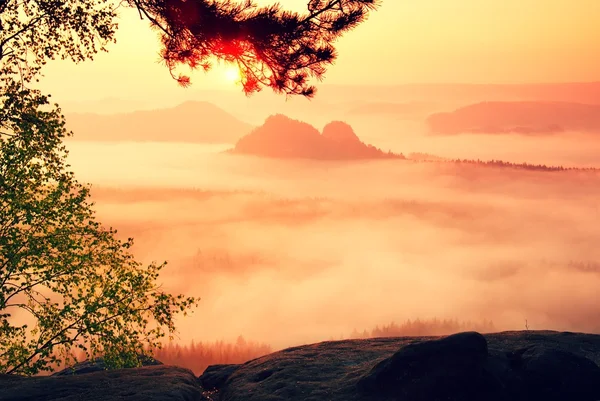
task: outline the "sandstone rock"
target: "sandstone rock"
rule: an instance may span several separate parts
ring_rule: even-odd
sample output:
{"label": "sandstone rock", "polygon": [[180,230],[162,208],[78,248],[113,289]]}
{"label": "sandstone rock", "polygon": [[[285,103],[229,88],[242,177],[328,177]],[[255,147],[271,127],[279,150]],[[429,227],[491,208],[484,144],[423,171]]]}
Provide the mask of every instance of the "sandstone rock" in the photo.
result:
{"label": "sandstone rock", "polygon": [[[470,400],[535,401],[596,401],[593,397],[596,386],[595,365],[600,364],[600,335],[538,331],[487,334],[463,333],[443,338],[425,337],[381,338],[326,342],[289,348],[236,366],[209,368],[200,379],[209,381],[211,376],[225,378],[227,368],[233,371],[211,395],[211,399],[221,401],[436,401]],[[393,365],[404,375],[399,380],[404,393],[392,385],[385,394],[377,387],[375,378],[366,379],[379,369]],[[465,383],[462,387],[452,382],[452,378]],[[476,398],[477,391],[483,396]],[[378,378],[383,381],[385,374]]]}
{"label": "sandstone rock", "polygon": [[108,370],[92,372],[87,374],[37,377],[24,377],[5,375],[0,376],[0,401],[76,401],[80,400],[91,401],[206,401],[202,389],[197,379],[191,371],[182,368],[160,365],[131,369]]}
{"label": "sandstone rock", "polygon": [[455,400],[468,401],[505,399],[502,385],[498,380],[486,367],[488,355],[487,341],[480,333],[466,332],[453,335],[437,340],[409,344],[387,359],[380,362],[365,376],[357,384],[359,390],[365,393],[377,394],[403,400]]}
{"label": "sandstone rock", "polygon": [[600,368],[592,361],[586,358],[563,350],[551,349],[541,346],[533,346],[522,350],[512,361],[512,369],[504,379],[511,392],[511,398],[517,400],[533,400],[556,401],[568,400],[577,401],[595,401],[600,400]]}
{"label": "sandstone rock", "polygon": [[198,380],[188,369],[159,365],[133,369],[105,370],[88,373],[29,378],[0,375],[0,401],[57,401],[152,400],[257,401],[488,401],[600,401],[599,386],[600,336],[588,334],[526,331],[488,334],[464,333],[443,338],[423,337],[382,338],[326,342],[290,348],[238,365],[220,365],[209,367]]}
{"label": "sandstone rock", "polygon": [[322,134],[314,127],[306,123],[280,115],[269,116],[262,125],[240,139],[231,153],[243,154],[274,158],[282,158],[324,160],[357,160],[380,159],[404,159],[404,156],[385,152],[373,146],[362,143],[350,125],[339,121],[328,124],[324,129]]}
{"label": "sandstone rock", "polygon": [[[92,361],[88,360],[81,362],[57,372],[53,373],[52,376],[76,375],[85,374],[93,372],[106,370],[104,360],[101,356]],[[143,355],[139,355],[138,358],[141,363],[141,366],[150,366],[161,365],[163,363],[149,356]]]}

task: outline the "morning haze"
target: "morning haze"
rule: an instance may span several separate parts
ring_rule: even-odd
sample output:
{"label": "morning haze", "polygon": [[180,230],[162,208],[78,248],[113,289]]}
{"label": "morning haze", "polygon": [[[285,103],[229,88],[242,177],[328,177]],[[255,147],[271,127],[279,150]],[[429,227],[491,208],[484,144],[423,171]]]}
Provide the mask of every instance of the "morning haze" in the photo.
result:
{"label": "morning haze", "polygon": [[[532,77],[535,66],[519,53],[531,46],[547,64],[571,43],[537,33],[520,42],[516,30],[529,23],[548,30],[549,18],[568,25],[582,13],[598,11],[597,3],[553,1],[545,19],[539,19],[531,2],[510,2],[501,8],[465,0],[456,2],[385,3],[369,22],[340,41],[340,56],[313,100],[283,98],[264,92],[245,98],[223,67],[207,74],[195,73],[191,89],[176,89],[162,66],[130,60],[154,57],[157,47],[152,36],[123,29],[113,51],[94,64],[67,66],[89,85],[85,102],[71,102],[64,108],[75,135],[69,144],[71,164],[80,179],[93,184],[92,194],[101,220],[136,240],[134,252],[143,262],[169,260],[164,278],[174,290],[203,297],[197,313],[180,321],[180,342],[220,340],[234,341],[239,335],[280,348],[339,337],[406,319],[456,319],[477,322],[491,320],[497,329],[523,329],[526,325],[545,329],[597,331],[599,269],[598,264],[598,174],[594,171],[540,171],[521,168],[398,160],[321,160],[277,158],[222,153],[278,112],[321,129],[331,120],[347,121],[362,141],[398,154],[422,153],[450,159],[501,160],[508,162],[583,167],[599,167],[600,132],[573,130],[529,134],[485,132],[438,135],[426,123],[431,115],[486,101],[529,102],[534,109],[546,102],[600,104],[600,84],[569,84],[595,77],[575,60],[560,57],[563,64]],[[94,74],[118,74],[120,90],[110,94],[92,86]],[[487,20],[494,25],[477,39],[467,31]],[[277,134],[293,145],[294,128],[279,127]],[[581,35],[576,46],[592,48],[593,36]],[[440,21],[439,7],[456,16],[456,20]],[[441,39],[460,45],[434,49]],[[126,26],[145,31],[145,23],[136,21]],[[412,65],[430,66],[419,76]],[[538,124],[554,125],[552,113]],[[68,97],[68,89],[56,87],[52,91]],[[456,31],[457,24],[468,17],[469,24]],[[59,71],[47,73],[47,86]],[[510,45],[513,55],[503,62]],[[503,85],[497,81],[527,83]],[[428,81],[454,84],[422,84]],[[142,89],[150,81],[158,84]]]}
{"label": "morning haze", "polygon": [[[69,162],[78,180],[92,184],[91,195],[99,221],[118,230],[119,239],[135,238],[132,254],[142,263],[169,261],[159,277],[168,291],[201,297],[193,315],[176,317],[178,333],[169,346],[247,341],[256,349],[238,360],[289,347],[334,339],[371,336],[376,329],[417,319],[424,323],[416,329],[409,325],[387,334],[441,335],[464,329],[486,331],[538,329],[600,333],[600,173],[600,61],[599,2],[590,0],[510,0],[499,2],[468,0],[384,1],[366,22],[336,42],[339,57],[326,73],[313,99],[273,94],[269,88],[245,97],[236,66],[223,64],[206,73],[193,71],[191,88],[178,87],[159,60],[160,41],[134,8],[123,11],[116,42],[94,61],[77,64],[51,60],[40,85],[60,103],[74,137],[66,139]],[[306,0],[293,0],[284,6],[302,11]],[[436,321],[456,322],[444,329]]]}
{"label": "morning haze", "polygon": [[[203,295],[198,314],[180,321],[181,341],[226,339],[232,341],[240,335],[279,348],[349,335],[353,331],[411,319],[454,318],[476,322],[491,320],[497,329],[524,329],[526,319],[531,327],[587,331],[597,331],[599,274],[596,225],[600,217],[597,202],[599,177],[596,171],[552,171],[420,160],[455,159],[488,160],[570,167],[598,167],[599,133],[592,120],[589,130],[568,124],[577,118],[577,107],[560,121],[543,107],[548,102],[570,105],[598,104],[600,84],[531,84],[513,85],[417,84],[385,86],[356,82],[321,85],[315,100],[281,99],[264,92],[248,98],[235,91],[235,84],[223,82],[223,89],[202,92],[203,77],[198,73],[196,86],[180,91],[193,100],[160,99],[161,107],[98,96],[95,103],[74,103],[68,116],[76,135],[69,144],[71,165],[82,180],[95,184],[92,191],[101,220],[136,238],[135,253],[144,261],[168,259],[170,266],[164,276],[174,290]],[[264,134],[263,148],[270,147],[277,136],[290,146],[299,147],[301,130],[290,122],[273,132],[259,131],[269,116],[280,114],[312,124],[319,132],[330,121],[341,120],[350,124],[361,141],[415,160],[314,160],[283,155],[279,158],[224,153],[247,134]],[[491,100],[501,103],[482,117],[480,131],[467,119],[461,132],[449,134],[434,133],[428,121],[436,115]],[[505,116],[508,132],[485,132],[498,108],[513,105],[516,122]],[[520,103],[542,110],[537,120],[519,121]],[[330,69],[332,79],[365,66],[340,62]],[[561,125],[557,131],[513,132],[523,125],[532,129]],[[384,52],[379,60],[384,75],[390,66]],[[400,45],[389,50],[396,58],[408,50]],[[587,76],[581,72],[563,80],[573,82]],[[177,124],[169,128],[153,122],[153,118]],[[523,82],[508,71],[502,79]],[[358,37],[369,29],[366,25],[352,34]],[[434,82],[447,79],[442,70]],[[155,79],[166,79],[160,68]],[[475,74],[486,74],[483,65]],[[564,79],[559,74],[547,80]]]}

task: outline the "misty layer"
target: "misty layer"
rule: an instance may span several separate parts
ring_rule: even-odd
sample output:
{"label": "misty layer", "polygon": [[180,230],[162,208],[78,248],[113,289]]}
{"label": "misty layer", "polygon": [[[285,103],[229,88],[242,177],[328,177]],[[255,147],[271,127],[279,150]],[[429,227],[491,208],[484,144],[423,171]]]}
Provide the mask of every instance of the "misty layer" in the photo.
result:
{"label": "misty layer", "polygon": [[89,158],[81,178],[97,184],[91,189],[101,221],[118,228],[120,235],[137,239],[133,251],[142,261],[170,261],[163,278],[167,288],[203,297],[198,312],[180,321],[181,341],[223,339],[234,342],[238,335],[270,344],[273,348],[318,341],[407,319],[452,318],[477,321],[492,320],[496,329],[524,329],[526,319],[530,328],[599,331],[600,300],[597,289],[600,282],[597,219],[600,178],[593,172],[545,172],[444,163],[423,164],[399,160],[352,163],[265,159],[204,153],[187,147],[156,149],[164,157],[115,162],[115,168],[132,168],[131,175],[116,177]]}
{"label": "misty layer", "polygon": [[442,134],[458,134],[467,132],[478,133],[511,133],[543,135],[567,131],[574,131],[594,133],[600,132],[600,106],[593,104],[587,104],[560,102],[484,102],[467,106],[448,113],[439,113],[431,115],[427,120],[429,127],[433,133]]}

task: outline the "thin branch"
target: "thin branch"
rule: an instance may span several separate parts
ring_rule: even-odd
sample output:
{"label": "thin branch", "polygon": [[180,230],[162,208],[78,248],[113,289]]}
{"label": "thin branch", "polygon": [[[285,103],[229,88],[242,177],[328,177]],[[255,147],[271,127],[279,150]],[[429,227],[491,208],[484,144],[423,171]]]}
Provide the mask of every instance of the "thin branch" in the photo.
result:
{"label": "thin branch", "polygon": [[305,24],[311,20],[316,19],[322,14],[334,8],[336,4],[340,4],[341,0],[335,0],[331,2],[330,2],[324,7],[320,10],[317,11],[310,14],[305,18],[301,21],[301,24]]}
{"label": "thin branch", "polygon": [[145,16],[153,25],[157,27],[164,32],[167,36],[171,37],[172,36],[170,32],[165,29],[156,19],[149,15],[149,14],[144,7],[140,4],[139,0],[133,0],[134,3],[139,12]]}
{"label": "thin branch", "polygon": [[49,15],[48,13],[44,13],[39,16],[35,18],[32,19],[29,23],[19,30],[6,38],[2,41],[0,43],[0,47],[2,47],[11,40],[19,36],[23,33],[30,29],[36,24],[43,19]]}

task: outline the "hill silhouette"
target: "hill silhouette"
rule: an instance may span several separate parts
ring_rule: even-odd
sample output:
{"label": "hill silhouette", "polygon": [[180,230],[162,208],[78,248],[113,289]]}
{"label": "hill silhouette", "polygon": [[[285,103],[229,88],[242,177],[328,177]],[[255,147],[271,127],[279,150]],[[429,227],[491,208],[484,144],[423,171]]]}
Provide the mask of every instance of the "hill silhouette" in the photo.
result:
{"label": "hill silhouette", "polygon": [[429,127],[433,133],[441,134],[478,133],[510,133],[533,134],[546,134],[567,131],[575,131],[596,133],[600,132],[600,105],[562,102],[482,102],[457,109],[453,112],[432,114],[427,120]]}
{"label": "hill silhouette", "polygon": [[351,126],[341,121],[335,121],[326,125],[321,133],[314,127],[307,123],[292,119],[281,114],[277,114],[267,118],[264,124],[239,140],[231,152],[234,153],[276,158],[300,158],[324,160],[347,160],[397,158],[405,158],[400,154],[394,154],[390,152],[385,152],[371,145],[363,143],[354,132]]}
{"label": "hill silhouette", "polygon": [[155,110],[148,110],[108,115],[88,113],[74,113],[67,116],[67,128],[75,132],[71,140],[92,141],[129,141],[144,142],[148,141],[169,142],[213,143],[234,143],[242,136],[251,130],[252,126],[239,120],[235,117],[209,102],[187,101],[175,107]]}

